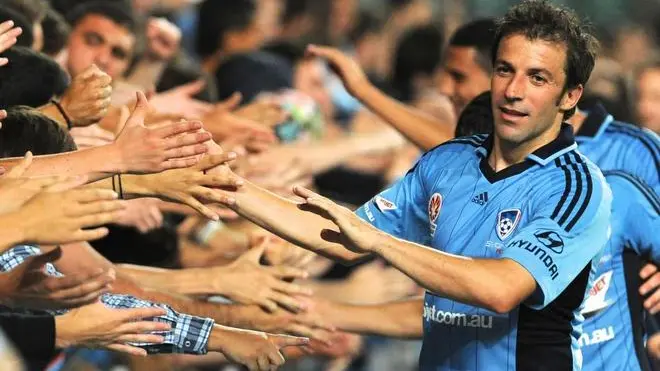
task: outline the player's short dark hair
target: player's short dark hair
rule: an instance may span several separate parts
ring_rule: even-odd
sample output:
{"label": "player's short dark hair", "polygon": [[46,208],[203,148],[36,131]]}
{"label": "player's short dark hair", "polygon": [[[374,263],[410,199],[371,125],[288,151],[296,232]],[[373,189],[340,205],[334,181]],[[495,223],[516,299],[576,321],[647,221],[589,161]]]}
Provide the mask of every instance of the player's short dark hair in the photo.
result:
{"label": "player's short dark hair", "polygon": [[45,18],[47,10],[49,7],[47,3],[43,0],[6,0],[2,2],[3,7],[7,7],[12,9],[20,13],[25,17],[32,23],[39,23]]}
{"label": "player's short dark hair", "polygon": [[9,7],[0,7],[0,23],[10,20],[14,21],[14,26],[22,28],[22,33],[18,36],[16,45],[20,46],[31,47],[34,41],[33,28],[33,24],[23,15],[17,11]]}
{"label": "player's short dark hair", "polygon": [[402,93],[401,99],[408,100],[413,99],[412,94],[412,82],[415,77],[421,75],[432,75],[437,69],[441,62],[443,46],[443,34],[441,30],[433,25],[422,25],[410,29],[403,35],[396,49],[394,62],[392,82],[396,90]]}
{"label": "player's short dark hair", "polygon": [[463,110],[457,122],[455,132],[455,136],[458,137],[469,136],[477,134],[489,134],[493,132],[494,121],[492,112],[491,95],[490,91],[486,91],[473,99]]}
{"label": "player's short dark hair", "polygon": [[14,46],[0,55],[9,59],[10,63],[0,68],[0,107],[5,108],[13,106],[22,105],[33,107],[38,107],[48,103],[55,96],[59,96],[68,88],[70,81],[69,76],[54,60],[47,56],[25,47]]}
{"label": "player's short dark hair", "polygon": [[196,51],[202,57],[206,57],[215,53],[218,49],[223,47],[222,40],[227,32],[246,30],[253,23],[257,8],[256,0],[205,0],[199,8],[199,15],[196,42]]}
{"label": "player's short dark hair", "polygon": [[459,27],[450,38],[449,43],[450,46],[468,47],[476,49],[476,62],[489,76],[492,72],[492,67],[491,52],[494,42],[496,25],[495,20],[490,18],[484,18],[469,22]]}
{"label": "player's short dark hair", "polygon": [[53,9],[49,9],[44,19],[42,24],[44,35],[44,43],[42,52],[53,57],[65,48],[71,30],[69,25],[62,15]]}
{"label": "player's short dark hair", "polygon": [[[593,35],[589,25],[581,21],[574,11],[565,7],[552,4],[546,0],[526,0],[521,3],[511,7],[504,17],[498,20],[494,46],[492,50],[492,61],[495,61],[499,44],[503,38],[516,34],[523,35],[531,40],[542,40],[567,45],[567,59],[565,65],[566,81],[565,90],[586,84],[594,67],[598,46],[598,41]],[[575,111],[575,107],[564,114],[565,119],[570,117]]]}
{"label": "player's short dark hair", "polygon": [[109,19],[113,22],[127,29],[131,34],[137,38],[141,35],[141,26],[139,18],[135,13],[130,2],[120,1],[93,0],[95,1],[86,1],[75,6],[71,10],[64,13],[66,20],[73,29],[87,16],[92,14],[102,16]]}
{"label": "player's short dark hair", "polygon": [[70,134],[55,121],[38,111],[29,107],[21,106],[16,106],[7,110],[7,117],[2,120],[2,130],[0,130],[0,157],[4,158],[9,157],[19,157],[24,155],[27,151],[31,151],[35,155],[45,155],[73,151],[77,149],[74,141]]}

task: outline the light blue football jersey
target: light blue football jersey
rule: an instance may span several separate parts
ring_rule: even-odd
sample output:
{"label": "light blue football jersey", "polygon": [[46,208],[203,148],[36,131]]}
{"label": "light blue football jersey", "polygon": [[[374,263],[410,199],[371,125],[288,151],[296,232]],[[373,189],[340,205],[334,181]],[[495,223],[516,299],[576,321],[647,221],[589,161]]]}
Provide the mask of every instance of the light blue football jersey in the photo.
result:
{"label": "light blue football jersey", "polygon": [[537,291],[524,303],[510,313],[500,314],[428,293],[424,303],[424,337],[419,366],[424,371],[459,370],[580,370],[581,356],[577,342],[581,335],[581,308],[587,288],[595,273],[592,263],[600,260],[600,254],[608,239],[611,193],[599,169],[577,151],[571,127],[563,124],[560,134],[555,140],[529,155],[525,161],[495,173],[488,164],[487,156],[492,146],[492,139],[484,135],[454,139],[426,153],[405,177],[358,209],[357,214],[376,227],[397,237],[429,246],[440,251],[475,258],[512,259],[528,270],[537,282]]}

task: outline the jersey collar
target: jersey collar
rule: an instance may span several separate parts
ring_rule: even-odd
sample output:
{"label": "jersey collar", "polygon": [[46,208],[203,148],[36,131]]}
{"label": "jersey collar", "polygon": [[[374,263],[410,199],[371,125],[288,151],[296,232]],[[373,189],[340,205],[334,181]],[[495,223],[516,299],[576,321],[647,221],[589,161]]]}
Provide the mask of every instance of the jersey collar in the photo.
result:
{"label": "jersey collar", "polygon": [[564,122],[561,127],[559,135],[551,142],[541,147],[526,157],[525,161],[511,166],[496,173],[487,162],[488,153],[491,151],[493,142],[492,134],[485,140],[483,144],[475,149],[479,157],[481,157],[480,167],[485,177],[492,183],[519,174],[537,164],[543,166],[545,166],[564,154],[578,148],[574,138],[572,126]]}
{"label": "jersey collar", "polygon": [[575,139],[579,142],[597,140],[607,128],[613,120],[613,116],[608,113],[605,108],[600,102],[597,102],[592,106],[585,110],[587,117],[577,133]]}

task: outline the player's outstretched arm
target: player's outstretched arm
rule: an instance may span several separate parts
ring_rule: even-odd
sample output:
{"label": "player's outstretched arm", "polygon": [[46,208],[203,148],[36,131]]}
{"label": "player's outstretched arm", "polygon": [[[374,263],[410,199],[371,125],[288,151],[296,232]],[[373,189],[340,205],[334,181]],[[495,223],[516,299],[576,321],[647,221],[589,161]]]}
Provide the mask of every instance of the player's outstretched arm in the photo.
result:
{"label": "player's outstretched arm", "polygon": [[[305,199],[305,204],[314,215],[322,215],[335,224],[335,229],[325,234],[324,238],[329,241],[343,241],[344,246],[357,253],[369,253],[379,255],[426,289],[446,298],[484,308],[499,313],[507,313],[534,294],[538,286],[543,295],[535,296],[531,306],[542,307],[553,300],[579,275],[584,273],[589,262],[606,242],[610,199],[599,194],[588,213],[589,218],[573,232],[568,232],[550,218],[544,218],[539,215],[535,222],[523,228],[510,243],[500,259],[476,259],[449,254],[418,244],[399,239],[377,229],[348,210],[323,197],[298,186],[293,192]],[[547,246],[564,253],[553,254]],[[585,244],[587,248],[577,248]]]}
{"label": "player's outstretched arm", "polygon": [[[325,59],[338,70],[344,84],[348,91],[352,94],[371,110],[391,125],[422,150],[426,151],[454,137],[452,129],[453,122],[449,125],[422,111],[406,105],[388,96],[371,84],[357,63],[337,49],[310,45],[307,50],[308,54]],[[447,113],[448,121],[453,113]]]}
{"label": "player's outstretched arm", "polygon": [[267,230],[299,246],[331,259],[337,260],[345,264],[350,264],[368,256],[368,253],[357,253],[350,250],[340,241],[330,240],[324,236],[337,233],[338,229],[332,222],[318,215],[304,211],[305,206],[278,196],[245,180],[244,185],[230,195],[233,202],[227,205],[239,214]]}

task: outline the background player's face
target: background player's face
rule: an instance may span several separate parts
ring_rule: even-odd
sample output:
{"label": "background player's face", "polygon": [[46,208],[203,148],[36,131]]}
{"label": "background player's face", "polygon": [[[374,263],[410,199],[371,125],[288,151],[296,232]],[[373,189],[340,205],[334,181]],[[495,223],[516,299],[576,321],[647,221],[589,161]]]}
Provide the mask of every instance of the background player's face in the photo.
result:
{"label": "background player's face", "polygon": [[458,116],[469,102],[473,100],[478,95],[490,89],[490,74],[481,67],[477,62],[477,50],[471,47],[450,45],[447,50],[444,63],[442,77],[440,84],[440,92],[450,98],[454,106],[455,114]]}
{"label": "background player's face", "polygon": [[546,133],[555,125],[560,125],[563,118],[563,111],[573,106],[581,94],[582,87],[563,92],[566,79],[564,70],[566,59],[566,45],[539,40],[530,40],[523,35],[513,34],[502,39],[498,48],[491,85],[495,135],[500,139],[513,144],[525,143]]}

